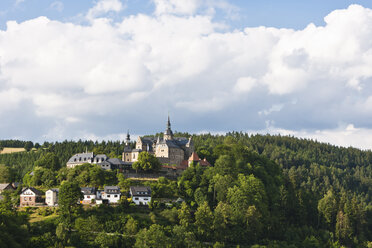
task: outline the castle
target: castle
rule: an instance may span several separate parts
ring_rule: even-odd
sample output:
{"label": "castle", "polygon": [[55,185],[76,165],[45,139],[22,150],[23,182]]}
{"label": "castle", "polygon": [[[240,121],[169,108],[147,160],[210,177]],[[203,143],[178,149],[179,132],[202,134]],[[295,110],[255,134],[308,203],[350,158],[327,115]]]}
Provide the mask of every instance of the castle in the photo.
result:
{"label": "castle", "polygon": [[138,137],[135,149],[130,148],[130,137],[129,132],[127,135],[125,147],[124,151],[122,155],[122,160],[125,162],[134,162],[138,160],[139,153],[145,151],[149,153],[154,155],[163,165],[174,166],[179,166],[190,158],[194,151],[194,147],[193,142],[191,137],[187,139],[183,137],[179,138],[174,137],[171,127],[169,116],[168,115],[168,119],[166,129],[164,133],[163,138],[158,137],[156,138],[142,137]]}
{"label": "castle", "polygon": [[174,137],[171,127],[169,116],[168,119],[166,129],[162,138],[138,137],[135,148],[132,149],[130,141],[129,131],[126,138],[125,147],[122,156],[122,160],[115,158],[110,158],[103,154],[94,155],[92,152],[88,153],[88,152],[76,154],[71,157],[66,164],[67,168],[73,168],[78,165],[86,163],[98,164],[102,169],[109,170],[117,169],[124,170],[130,170],[132,163],[138,161],[139,154],[145,151],[155,156],[162,165],[162,170],[168,174],[179,175],[193,163],[197,163],[203,166],[211,166],[209,162],[205,159],[202,161],[194,151],[194,146],[191,136],[190,138],[180,137]]}

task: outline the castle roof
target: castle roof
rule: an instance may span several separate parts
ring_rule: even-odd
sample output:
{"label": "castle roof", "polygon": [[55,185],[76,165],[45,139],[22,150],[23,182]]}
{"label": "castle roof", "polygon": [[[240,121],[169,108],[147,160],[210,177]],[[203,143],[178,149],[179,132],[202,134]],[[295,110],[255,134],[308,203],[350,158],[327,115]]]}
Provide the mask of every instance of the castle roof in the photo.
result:
{"label": "castle roof", "polygon": [[193,152],[190,157],[189,160],[190,161],[200,161],[200,159],[197,153],[195,152]]}

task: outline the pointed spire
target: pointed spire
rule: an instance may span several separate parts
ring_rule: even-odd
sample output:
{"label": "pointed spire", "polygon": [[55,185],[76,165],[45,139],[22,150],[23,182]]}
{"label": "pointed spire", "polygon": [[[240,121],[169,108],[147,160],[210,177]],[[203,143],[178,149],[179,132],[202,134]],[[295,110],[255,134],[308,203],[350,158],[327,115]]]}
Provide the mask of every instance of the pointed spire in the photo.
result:
{"label": "pointed spire", "polygon": [[170,119],[169,112],[168,113],[168,118],[167,125],[167,129],[170,129],[171,127]]}
{"label": "pointed spire", "polygon": [[128,142],[129,144],[130,138],[129,129],[128,129],[126,138],[126,142]]}
{"label": "pointed spire", "polygon": [[173,133],[171,129],[171,126],[169,114],[168,115],[167,127],[164,133],[164,140],[172,140],[173,138]]}

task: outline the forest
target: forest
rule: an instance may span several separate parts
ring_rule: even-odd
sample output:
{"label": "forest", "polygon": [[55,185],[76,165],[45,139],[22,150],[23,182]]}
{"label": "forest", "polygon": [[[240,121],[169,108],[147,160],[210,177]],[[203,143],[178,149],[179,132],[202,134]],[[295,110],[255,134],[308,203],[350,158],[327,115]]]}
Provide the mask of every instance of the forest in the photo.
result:
{"label": "forest", "polygon": [[[330,144],[287,136],[271,135],[251,135],[240,132],[232,132],[225,135],[202,134],[192,136],[195,149],[201,158],[206,158],[214,166],[205,168],[193,163],[176,181],[161,177],[156,181],[140,182],[128,179],[117,171],[105,171],[94,165],[84,164],[69,170],[64,166],[71,155],[87,150],[120,158],[125,144],[119,141],[81,141],[47,142],[35,145],[23,152],[0,155],[0,181],[22,182],[24,186],[33,186],[44,191],[51,187],[57,187],[64,192],[76,192],[62,197],[58,208],[48,208],[16,210],[17,198],[20,188],[13,194],[5,194],[0,202],[0,247],[190,247],[367,247],[372,247],[372,152],[351,148],[338,147]],[[118,206],[83,207],[77,203],[80,194],[79,187],[92,186],[118,185],[124,193],[130,186],[140,184],[151,186],[154,198],[148,207],[135,206],[124,196]],[[0,141],[1,147],[19,147],[30,146],[30,141]],[[37,215],[47,217],[32,223],[29,217]],[[165,203],[164,199],[179,199],[185,201]],[[191,136],[186,133],[175,133],[175,136]]]}

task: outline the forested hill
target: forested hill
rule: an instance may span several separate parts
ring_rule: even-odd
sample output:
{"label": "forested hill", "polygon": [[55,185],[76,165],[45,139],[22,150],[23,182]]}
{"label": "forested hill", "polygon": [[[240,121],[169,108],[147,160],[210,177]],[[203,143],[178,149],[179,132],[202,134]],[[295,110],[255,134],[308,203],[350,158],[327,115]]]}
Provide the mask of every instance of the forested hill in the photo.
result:
{"label": "forested hill", "polygon": [[[238,132],[232,132],[225,135],[215,135],[209,134],[193,135],[194,144],[197,152],[201,158],[205,157],[213,164],[218,157],[225,149],[229,149],[228,145],[236,143],[246,147],[249,151],[255,151],[259,154],[263,155],[276,162],[282,168],[290,174],[296,174],[296,181],[303,183],[308,181],[308,176],[314,176],[324,180],[325,185],[332,184],[336,184],[338,188],[343,184],[348,184],[350,189],[366,193],[370,190],[372,183],[372,152],[353,148],[347,148],[341,147],[306,139],[301,139],[289,136],[271,135],[250,135],[246,133]],[[14,168],[17,172],[19,181],[26,172],[32,169],[35,161],[45,152],[52,152],[56,154],[62,165],[66,163],[70,156],[76,153],[82,152],[86,150],[98,153],[104,153],[111,157],[120,157],[124,146],[123,142],[115,141],[105,141],[101,142],[85,141],[67,141],[51,143],[47,142],[41,145],[35,144],[37,151],[8,154],[4,154],[0,155],[0,164],[5,164]],[[11,146],[18,147],[24,146],[30,142],[7,140],[0,141],[0,146],[7,147]],[[176,131],[175,136],[183,136],[190,137],[189,133],[177,133]],[[337,182],[340,178],[344,182]]]}
{"label": "forested hill", "polygon": [[372,152],[353,148],[348,148],[340,147],[307,139],[301,139],[289,136],[271,135],[248,135],[247,133],[235,132],[224,135],[216,135],[206,134],[198,135],[193,137],[198,154],[202,157],[207,157],[208,160],[214,162],[223,151],[229,148],[229,144],[238,144],[267,157],[277,163],[283,169],[283,173],[288,175],[296,187],[305,187],[314,191],[321,195],[325,193],[330,189],[340,192],[346,191],[355,194],[366,202],[371,202],[372,192]]}
{"label": "forested hill", "polygon": [[[137,236],[136,247],[146,247],[141,243],[145,234],[155,231],[161,233],[164,238],[155,238],[157,242],[174,236],[178,229],[171,230],[178,222],[182,228],[181,235],[189,234],[207,247],[217,241],[229,247],[240,245],[266,244],[262,247],[342,247],[370,247],[372,236],[372,159],[371,152],[352,148],[344,148],[309,140],[285,136],[255,135],[233,132],[225,135],[202,134],[193,136],[196,151],[202,159],[207,158],[215,167],[204,168],[198,165],[191,166],[175,181],[162,179],[151,184],[155,198],[180,197],[186,200],[182,207],[161,210],[162,215],[169,217],[170,223],[161,227],[153,221],[153,225],[143,222]],[[23,181],[27,185],[47,188],[60,186],[63,181],[80,182],[80,186],[124,184],[126,178],[116,178],[116,171],[101,171],[98,167],[83,165],[69,171],[63,167],[71,155],[88,150],[97,153],[104,153],[111,157],[120,157],[124,147],[123,142],[64,141],[53,143],[44,143],[40,147],[24,152],[0,155],[0,164],[4,164],[9,168],[0,167],[4,171],[10,168],[12,180]],[[195,245],[183,246],[178,244],[171,247],[200,247]],[[175,136],[184,136],[189,134],[175,133]],[[32,177],[27,172],[35,171]],[[185,236],[177,240],[186,240]]]}

